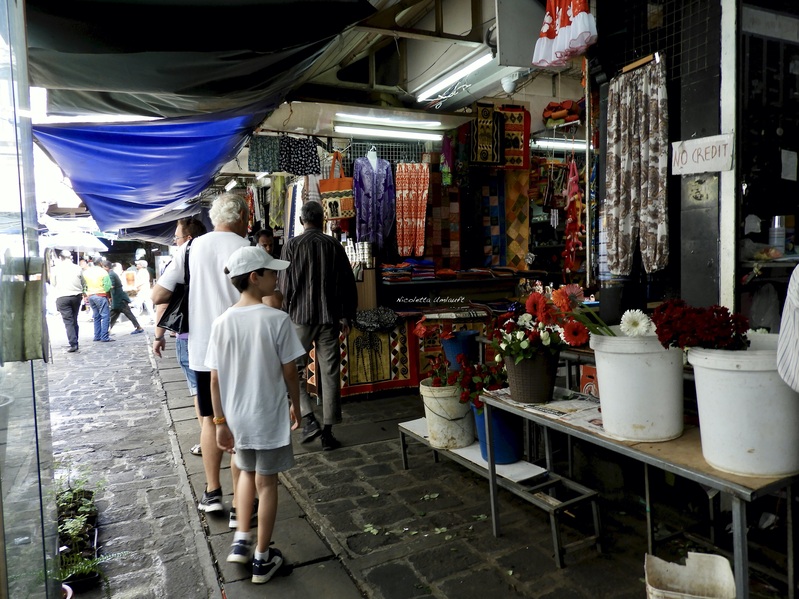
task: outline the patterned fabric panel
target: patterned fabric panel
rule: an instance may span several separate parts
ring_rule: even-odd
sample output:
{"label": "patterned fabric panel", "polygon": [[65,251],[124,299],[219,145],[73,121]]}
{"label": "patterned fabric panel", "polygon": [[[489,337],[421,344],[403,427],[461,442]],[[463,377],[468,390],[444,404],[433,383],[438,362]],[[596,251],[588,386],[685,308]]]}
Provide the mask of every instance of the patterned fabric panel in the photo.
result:
{"label": "patterned fabric panel", "polygon": [[489,172],[487,184],[483,186],[482,203],[484,239],[484,266],[501,266],[506,264],[505,211],[505,200],[504,177],[502,172],[493,169]]}
{"label": "patterned fabric panel", "polygon": [[496,111],[493,105],[477,104],[477,118],[471,123],[471,163],[479,165],[496,165],[502,163],[502,147],[504,120],[502,114]]}
{"label": "patterned fabric panel", "polygon": [[249,143],[248,164],[248,170],[254,172],[275,172],[279,170],[279,140],[277,136],[259,136],[257,135],[252,137]]}
{"label": "patterned fabric panel", "polygon": [[530,227],[529,220],[530,203],[528,197],[529,170],[508,170],[505,174],[505,187],[506,191],[505,204],[505,213],[507,244],[507,265],[522,269],[526,269],[525,257],[528,251]]}
{"label": "patterned fabric panel", "polygon": [[503,159],[504,169],[529,169],[530,163],[530,137],[531,117],[529,111],[522,107],[504,106],[498,109],[504,118],[504,142],[503,146],[504,154]]}

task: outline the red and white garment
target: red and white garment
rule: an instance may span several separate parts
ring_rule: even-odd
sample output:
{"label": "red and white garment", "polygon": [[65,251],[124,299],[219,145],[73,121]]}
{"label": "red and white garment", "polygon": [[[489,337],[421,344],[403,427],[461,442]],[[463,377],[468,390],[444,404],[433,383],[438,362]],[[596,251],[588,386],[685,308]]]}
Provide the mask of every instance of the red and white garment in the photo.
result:
{"label": "red and white garment", "polygon": [[425,224],[429,185],[429,165],[425,163],[398,163],[395,180],[398,254],[401,256],[420,256],[424,255],[425,235]]}
{"label": "red and white garment", "polygon": [[532,64],[539,67],[555,67],[566,66],[568,61],[571,57],[583,54],[589,46],[597,42],[597,32],[594,17],[590,14],[587,0],[547,0],[546,9],[543,25],[535,47]]}

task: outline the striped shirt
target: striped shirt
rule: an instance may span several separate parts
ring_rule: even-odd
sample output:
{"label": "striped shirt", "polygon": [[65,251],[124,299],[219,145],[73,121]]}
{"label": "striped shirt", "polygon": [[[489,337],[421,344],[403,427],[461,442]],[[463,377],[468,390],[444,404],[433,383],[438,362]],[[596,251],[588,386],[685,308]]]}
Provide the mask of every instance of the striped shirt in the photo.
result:
{"label": "striped shirt", "polygon": [[343,247],[337,240],[318,229],[307,229],[304,233],[291,239],[285,244],[280,258],[291,263],[287,269],[279,272],[278,287],[283,294],[283,307],[295,324],[337,324],[343,317],[353,321],[357,308],[357,290],[352,269]]}
{"label": "striped shirt", "polygon": [[795,267],[789,283],[781,319],[777,353],[777,369],[781,378],[795,391],[799,392],[799,267]]}

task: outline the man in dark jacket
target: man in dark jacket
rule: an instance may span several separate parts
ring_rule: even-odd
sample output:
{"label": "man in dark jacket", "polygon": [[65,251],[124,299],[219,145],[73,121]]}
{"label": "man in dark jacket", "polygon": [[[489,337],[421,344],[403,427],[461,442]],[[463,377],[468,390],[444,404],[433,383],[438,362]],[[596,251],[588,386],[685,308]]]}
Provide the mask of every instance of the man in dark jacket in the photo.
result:
{"label": "man in dark jacket", "polygon": [[332,425],[341,422],[341,403],[339,335],[348,336],[357,308],[357,288],[351,266],[341,243],[323,232],[323,209],[321,203],[309,201],[301,206],[300,217],[304,232],[286,242],[280,258],[289,261],[291,266],[279,273],[279,288],[283,294],[283,309],[288,312],[300,339],[307,352],[314,344],[317,376],[317,393],[322,401],[324,429],[320,426],[314,415],[312,401],[306,389],[307,354],[297,361],[300,378],[300,404],[304,422],[302,440],[305,444],[320,435],[323,450],[337,449],[342,444],[332,435]]}
{"label": "man in dark jacket", "polygon": [[116,322],[120,314],[124,314],[131,322],[136,329],[130,334],[139,334],[145,332],[130,309],[129,305],[131,300],[127,293],[124,291],[122,282],[117,273],[113,270],[113,266],[111,262],[107,260],[103,260],[100,264],[108,273],[111,283],[111,297],[109,329],[110,331]]}

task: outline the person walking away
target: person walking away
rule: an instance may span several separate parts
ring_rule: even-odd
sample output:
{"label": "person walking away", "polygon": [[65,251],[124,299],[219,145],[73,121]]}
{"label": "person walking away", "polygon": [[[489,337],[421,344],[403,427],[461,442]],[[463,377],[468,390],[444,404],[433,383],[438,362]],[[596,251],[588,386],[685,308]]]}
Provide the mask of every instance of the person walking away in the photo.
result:
{"label": "person walking away", "polygon": [[[288,241],[284,246],[281,259],[290,263],[289,267],[279,274],[278,286],[283,295],[283,307],[293,322],[306,354],[297,360],[300,382],[300,405],[304,421],[301,442],[306,443],[320,436],[322,450],[334,450],[342,445],[332,434],[332,426],[341,422],[341,400],[339,335],[348,336],[357,308],[357,289],[354,276],[344,248],[337,240],[323,232],[323,209],[321,203],[309,201],[301,206],[300,217],[304,232]],[[306,388],[307,368],[311,344],[315,344],[317,369],[317,390],[323,405],[323,430],[314,414],[312,402]]]}
{"label": "person walking away", "polygon": [[115,341],[109,335],[110,308],[108,298],[111,287],[111,280],[105,269],[92,261],[88,267],[83,271],[83,275],[85,283],[85,294],[88,298],[92,311],[92,317],[94,328],[94,341],[107,342]]}
{"label": "person walking away", "polygon": [[131,300],[123,288],[122,282],[118,274],[114,271],[112,262],[104,260],[99,263],[107,272],[111,283],[110,293],[111,297],[109,327],[109,331],[113,328],[120,314],[124,314],[135,328],[131,333],[132,335],[144,333],[144,329],[140,325],[130,308]]}
{"label": "person walking away", "polygon": [[[197,385],[195,372],[189,367],[188,352],[188,333],[181,333],[176,335],[175,343],[176,357],[186,379],[189,392],[193,402],[200,429],[202,431],[203,418],[200,413],[197,398]],[[206,226],[198,219],[194,217],[190,217],[177,220],[175,234],[173,239],[177,248],[207,232]],[[159,303],[156,307],[156,323],[159,322],[167,305]],[[197,456],[202,456],[201,442],[190,447],[190,454]],[[155,331],[155,337],[164,337],[166,329],[156,326]],[[161,358],[160,343],[155,354]],[[168,268],[169,263],[164,269]]]}
{"label": "person walking away", "polygon": [[60,314],[66,330],[69,346],[66,352],[73,353],[79,350],[79,329],[78,318],[83,298],[83,269],[72,261],[71,253],[64,249],[60,254],[60,259],[51,272],[50,282],[53,288],[57,309]]}
{"label": "person walking away", "polygon": [[155,324],[155,315],[153,307],[153,303],[151,297],[151,276],[148,268],[148,264],[146,260],[136,260],[136,267],[135,281],[136,289],[136,296],[140,306],[140,315],[144,315],[145,310],[150,318],[150,324]]}
{"label": "person walking away", "polygon": [[[274,258],[258,247],[244,247],[232,254],[224,271],[241,295],[241,299],[213,322],[205,363],[211,370],[211,387],[217,443],[220,448],[233,454],[240,472],[235,493],[238,503],[238,524],[227,562],[247,564],[252,559],[252,583],[266,583],[281,566],[283,559],[280,550],[270,547],[278,505],[278,474],[294,465],[290,432],[300,426],[299,386],[295,360],[306,353],[287,314],[264,304],[263,299],[274,293],[278,271],[288,268],[288,263]],[[257,491],[258,499],[257,540],[254,555],[249,513]],[[291,402],[285,401],[287,391]]]}
{"label": "person walking away", "polygon": [[[236,194],[224,193],[216,198],[209,213],[215,230],[193,240],[189,254],[189,336],[188,343],[189,365],[196,375],[198,404],[203,420],[201,435],[202,458],[206,481],[206,488],[198,505],[198,509],[205,512],[223,511],[220,469],[223,451],[217,447],[211,396],[210,369],[204,364],[213,321],[240,298],[238,293],[223,272],[228,258],[240,247],[250,247],[246,238],[249,212],[246,200]],[[153,301],[157,304],[168,303],[176,284],[184,282],[184,264],[188,243],[179,247],[171,262],[153,289]],[[158,355],[166,345],[162,334],[154,336],[153,351]],[[231,472],[235,490],[239,471],[232,459]],[[230,515],[230,526],[236,526],[235,495]]]}

